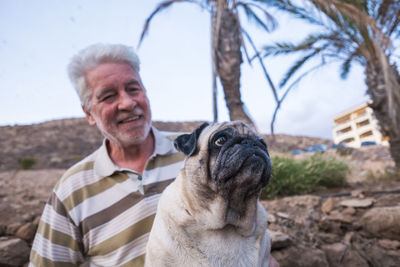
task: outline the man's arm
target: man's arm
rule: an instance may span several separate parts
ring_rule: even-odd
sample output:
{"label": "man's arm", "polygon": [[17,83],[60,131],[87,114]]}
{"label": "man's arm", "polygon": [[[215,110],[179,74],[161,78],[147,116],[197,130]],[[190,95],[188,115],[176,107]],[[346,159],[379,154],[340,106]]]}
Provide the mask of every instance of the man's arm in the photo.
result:
{"label": "man's arm", "polygon": [[55,192],[53,192],[44,209],[32,247],[29,266],[72,266],[76,266],[83,261],[84,258],[82,254],[83,247],[79,230],[73,222],[70,217],[62,202],[60,201]]}

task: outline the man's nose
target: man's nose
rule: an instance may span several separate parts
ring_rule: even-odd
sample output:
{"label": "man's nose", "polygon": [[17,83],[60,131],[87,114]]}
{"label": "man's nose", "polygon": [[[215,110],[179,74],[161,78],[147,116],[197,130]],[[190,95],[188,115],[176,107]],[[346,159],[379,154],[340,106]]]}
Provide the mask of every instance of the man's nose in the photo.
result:
{"label": "man's nose", "polygon": [[137,103],[135,99],[133,97],[126,93],[122,93],[119,98],[118,108],[121,110],[129,110],[133,109],[136,105]]}

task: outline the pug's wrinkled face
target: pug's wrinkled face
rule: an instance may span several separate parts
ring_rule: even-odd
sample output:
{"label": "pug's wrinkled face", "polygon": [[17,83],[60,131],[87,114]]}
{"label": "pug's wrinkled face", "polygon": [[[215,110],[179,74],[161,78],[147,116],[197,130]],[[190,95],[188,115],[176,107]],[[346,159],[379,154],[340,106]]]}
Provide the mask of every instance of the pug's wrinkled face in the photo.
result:
{"label": "pug's wrinkled face", "polygon": [[271,172],[271,166],[270,159],[265,141],[248,128],[241,124],[233,124],[212,134],[209,139],[208,146],[209,161],[208,165],[210,178],[224,197],[229,197],[232,193],[240,194],[244,199],[257,195],[263,187],[267,185]]}
{"label": "pug's wrinkled face", "polygon": [[271,163],[266,144],[263,139],[244,123],[239,121],[208,125],[204,124],[196,129],[192,134],[179,136],[175,141],[175,145],[177,149],[183,152],[188,156],[185,162],[185,172],[193,187],[197,192],[206,202],[217,195],[226,200],[231,208],[236,210],[240,213],[245,212],[248,201],[257,199],[263,187],[266,186],[271,175]]}

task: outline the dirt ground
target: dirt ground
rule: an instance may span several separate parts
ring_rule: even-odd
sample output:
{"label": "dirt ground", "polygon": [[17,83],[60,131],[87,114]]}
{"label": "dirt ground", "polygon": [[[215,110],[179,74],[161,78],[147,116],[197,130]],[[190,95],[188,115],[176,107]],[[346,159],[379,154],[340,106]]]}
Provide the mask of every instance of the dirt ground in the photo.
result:
{"label": "dirt ground", "polygon": [[[364,231],[360,225],[361,218],[371,207],[400,207],[400,193],[389,193],[397,189],[400,192],[400,181],[371,181],[352,184],[347,187],[336,190],[322,191],[315,195],[289,197],[262,202],[270,214],[269,223],[269,230],[278,233],[278,237],[273,238],[273,248],[272,253],[282,266],[385,266],[400,266],[400,241],[372,236]],[[18,230],[27,225],[37,226],[38,219],[54,185],[62,175],[64,169],[45,169],[41,170],[13,171],[0,172],[0,220],[1,238],[25,238],[27,248],[19,254],[24,256],[18,261],[26,263],[7,266],[26,266],[33,235],[29,234],[25,237],[18,234]],[[344,207],[339,206],[340,201],[353,198],[373,200],[373,205],[368,208],[356,208],[349,217],[343,216],[346,212]],[[323,207],[329,198],[326,196],[339,193],[348,193],[348,195],[340,197],[335,196],[331,198],[333,203],[330,213],[323,213]],[[378,191],[388,191],[385,193],[373,194]],[[297,258],[294,262],[293,257]],[[389,242],[388,246],[385,242]]]}

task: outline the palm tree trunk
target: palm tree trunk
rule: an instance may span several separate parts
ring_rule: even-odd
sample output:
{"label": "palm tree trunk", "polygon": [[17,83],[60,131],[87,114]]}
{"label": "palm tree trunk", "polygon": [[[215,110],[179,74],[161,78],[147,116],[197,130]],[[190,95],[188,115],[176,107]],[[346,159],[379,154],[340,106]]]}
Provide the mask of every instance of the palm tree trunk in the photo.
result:
{"label": "palm tree trunk", "polygon": [[217,12],[214,12],[213,24],[214,32],[213,38],[218,38],[214,49],[216,64],[215,64],[217,73],[220,78],[223,88],[226,104],[229,111],[230,120],[241,120],[254,126],[253,122],[244,110],[243,103],[241,99],[240,88],[240,66],[242,62],[240,30],[240,26],[236,16],[229,8],[225,7],[222,11],[218,30],[216,26],[217,19],[216,16]]}
{"label": "palm tree trunk", "polygon": [[[400,84],[400,75],[395,65],[391,65],[388,72],[384,73],[382,66],[378,59],[367,61],[366,72],[366,83],[368,88],[367,93],[370,95],[372,102],[371,106],[378,121],[383,135],[389,137],[390,150],[391,156],[395,163],[397,170],[400,170],[400,133],[398,125],[400,125],[400,104],[396,96],[400,93],[397,88]],[[388,90],[388,86],[385,82],[385,75],[389,75],[393,81],[397,82],[397,86]],[[389,103],[389,98],[392,103]]]}

